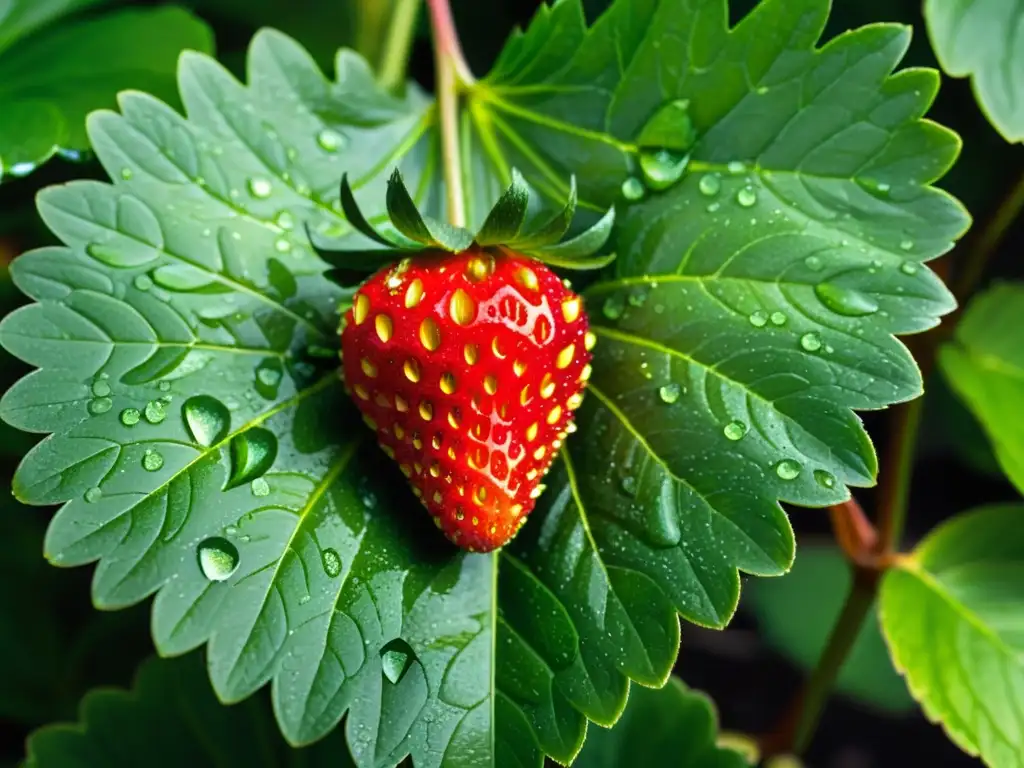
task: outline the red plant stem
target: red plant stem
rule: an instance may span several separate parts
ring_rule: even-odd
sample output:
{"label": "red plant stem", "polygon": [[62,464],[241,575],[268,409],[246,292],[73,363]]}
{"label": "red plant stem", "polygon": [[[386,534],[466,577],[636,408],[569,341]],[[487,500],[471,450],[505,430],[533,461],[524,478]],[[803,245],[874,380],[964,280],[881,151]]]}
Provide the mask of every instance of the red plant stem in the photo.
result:
{"label": "red plant stem", "polygon": [[436,49],[443,53],[453,67],[457,81],[463,86],[470,86],[476,81],[466,62],[458,36],[448,0],[427,0],[431,15],[431,24],[434,36]]}

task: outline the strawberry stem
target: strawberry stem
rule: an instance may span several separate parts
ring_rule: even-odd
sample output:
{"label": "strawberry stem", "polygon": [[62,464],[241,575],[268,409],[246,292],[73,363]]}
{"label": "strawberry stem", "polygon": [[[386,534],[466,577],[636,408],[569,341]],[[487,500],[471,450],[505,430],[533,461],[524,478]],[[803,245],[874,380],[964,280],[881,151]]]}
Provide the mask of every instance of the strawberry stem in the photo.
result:
{"label": "strawberry stem", "polygon": [[430,10],[431,25],[435,50],[437,92],[448,215],[450,223],[459,227],[466,227],[466,219],[460,148],[459,125],[459,90],[472,85],[475,81],[465,61],[455,28],[448,0],[427,0]]}

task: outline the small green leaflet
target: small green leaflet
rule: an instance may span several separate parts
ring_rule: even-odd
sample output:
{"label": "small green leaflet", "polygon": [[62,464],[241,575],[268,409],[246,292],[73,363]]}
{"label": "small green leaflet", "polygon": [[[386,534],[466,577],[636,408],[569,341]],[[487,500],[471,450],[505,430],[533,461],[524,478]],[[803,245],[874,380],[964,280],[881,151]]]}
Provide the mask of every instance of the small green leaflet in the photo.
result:
{"label": "small green leaflet", "polygon": [[957,327],[955,340],[940,349],[940,365],[948,381],[982,424],[994,447],[997,458],[1003,470],[1020,491],[1024,494],[1024,423],[1010,415],[1019,414],[1024,407],[1024,341],[1019,332],[1021,319],[1024,315],[1024,285],[1002,283],[974,298]]}
{"label": "small green leaflet", "polygon": [[137,768],[142,755],[148,768],[181,768],[185,766],[217,765],[221,768],[248,768],[259,765],[283,768],[351,768],[352,762],[348,756],[341,730],[336,730],[312,747],[295,751],[273,730],[272,715],[265,696],[260,695],[234,707],[224,708],[212,693],[199,652],[173,660],[151,659],[141,667],[132,690],[104,689],[92,691],[83,698],[78,723],[49,725],[34,732],[28,739],[25,768]]}
{"label": "small green leaflet", "polygon": [[990,121],[1007,140],[1013,142],[1024,142],[1024,5],[1003,0],[924,0],[924,14],[933,48],[942,68],[953,77],[972,76],[972,84],[979,105]]}
{"label": "small green leaflet", "polygon": [[5,116],[0,127],[0,174],[25,175],[57,152],[75,155],[89,148],[84,118],[91,110],[114,105],[117,92],[130,88],[143,90],[174,102],[176,95],[174,76],[178,55],[184,48],[210,53],[213,49],[212,33],[204,23],[182,8],[124,9],[86,20],[75,20],[49,28],[43,26],[60,15],[96,3],[92,0],[15,0],[5,15],[0,16],[0,112]]}
{"label": "small green leaflet", "polygon": [[1024,579],[1024,505],[1012,504],[979,508],[951,519],[929,534],[913,553],[884,576],[880,596],[881,624],[897,667],[906,677],[910,690],[931,720],[940,722],[955,743],[993,768],[1019,768],[1024,765],[1024,600],[1020,587]]}
{"label": "small green leaflet", "polygon": [[[929,187],[956,155],[956,137],[920,119],[935,92],[935,74],[916,70],[890,76],[906,44],[905,29],[879,24],[813,50],[828,9],[825,0],[769,0],[729,33],[724,1],[620,0],[588,30],[578,0],[562,0],[511,41],[493,73],[467,95],[463,156],[473,232],[509,184],[514,166],[551,209],[567,206],[575,173],[582,230],[614,205],[618,214],[609,247],[620,259],[582,292],[598,341],[591,384],[573,438],[549,474],[532,521],[503,553],[485,556],[455,553],[418,510],[398,470],[375,450],[340,387],[331,354],[343,292],[328,279],[306,236],[369,245],[343,218],[338,183],[347,172],[355,200],[372,226],[384,223],[387,179],[397,168],[421,214],[444,221],[435,106],[412,86],[401,100],[378,91],[364,61],[340,52],[336,81],[326,81],[303,50],[279,33],[263,32],[251,44],[246,87],[205,56],[185,55],[179,74],[187,119],[142,93],[123,94],[119,113],[92,115],[89,138],[114,183],[78,182],[42,193],[39,211],[64,244],[18,258],[13,279],[36,302],[4,319],[0,342],[39,369],[5,395],[0,414],[23,430],[53,435],[26,457],[14,483],[20,499],[62,506],[47,532],[47,557],[66,567],[97,561],[93,600],[102,607],[128,606],[154,594],[154,637],[162,655],[207,645],[209,674],[220,698],[236,702],[271,681],[277,719],[288,741],[305,744],[328,733],[347,712],[345,731],[358,766],[393,765],[410,754],[419,766],[540,765],[545,754],[569,763],[583,744],[588,719],[610,726],[624,710],[631,680],[655,686],[667,681],[678,649],[679,615],[704,625],[725,626],[739,599],[739,573],[783,574],[793,560],[793,535],[778,500],[818,507],[848,498],[848,486],[873,484],[876,458],[853,408],[874,409],[920,394],[918,369],[893,335],[930,328],[953,303],[924,262],[948,248],[968,222],[956,201]],[[681,38],[696,41],[677,58],[663,55]]]}

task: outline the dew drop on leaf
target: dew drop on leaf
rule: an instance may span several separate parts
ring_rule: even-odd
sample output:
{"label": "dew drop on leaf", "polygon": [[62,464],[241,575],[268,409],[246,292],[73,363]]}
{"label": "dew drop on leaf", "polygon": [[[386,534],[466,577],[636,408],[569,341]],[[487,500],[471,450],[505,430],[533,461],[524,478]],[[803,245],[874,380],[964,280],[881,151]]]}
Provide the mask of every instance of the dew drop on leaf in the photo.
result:
{"label": "dew drop on leaf", "polygon": [[255,370],[255,388],[260,395],[268,400],[272,400],[277,398],[280,383],[283,376],[283,366],[279,358],[269,357],[261,361]]}
{"label": "dew drop on leaf", "polygon": [[277,437],[269,430],[259,427],[254,427],[234,437],[230,444],[231,470],[226,488],[233,488],[252,481],[266,473],[276,458],[278,447]]}
{"label": "dew drop on leaf", "polygon": [[900,272],[906,275],[911,276],[916,274],[918,270],[918,266],[916,263],[907,261],[901,264],[899,268]]}
{"label": "dew drop on leaf", "polygon": [[166,380],[161,380],[158,384],[158,389],[163,392],[168,392],[171,387],[170,381]]}
{"label": "dew drop on leaf", "polygon": [[84,500],[88,503],[94,503],[100,500],[103,494],[102,490],[98,487],[92,487],[87,490],[84,495]]}
{"label": "dew drop on leaf", "polygon": [[277,226],[284,230],[288,231],[293,229],[295,225],[295,219],[292,213],[287,210],[283,210],[278,212],[274,220]]}
{"label": "dew drop on leaf", "polygon": [[769,319],[768,313],[762,310],[756,310],[748,316],[748,320],[752,326],[759,328],[764,327],[767,323]]}
{"label": "dew drop on leaf", "polygon": [[653,545],[661,547],[673,547],[678,545],[681,539],[681,529],[673,507],[666,504],[658,503],[653,506],[652,513],[648,518],[648,523],[644,529],[645,536]]}
{"label": "dew drop on leaf", "polygon": [[238,549],[229,541],[222,537],[211,537],[202,541],[197,548],[197,559],[201,571],[208,580],[217,582],[224,581],[231,577],[237,569],[240,561]]}
{"label": "dew drop on leaf", "polygon": [[725,425],[723,431],[726,438],[732,441],[737,441],[741,439],[746,435],[748,428],[744,422],[738,420],[734,420]]}
{"label": "dew drop on leaf", "polygon": [[153,285],[152,279],[147,274],[139,274],[133,279],[133,284],[137,290],[144,291],[148,291]]}
{"label": "dew drop on leaf", "polygon": [[717,202],[713,202],[708,205],[706,209],[709,213],[713,213],[719,210],[721,206],[721,204]]}
{"label": "dew drop on leaf", "polygon": [[145,470],[150,471],[156,471],[162,468],[164,464],[164,457],[158,452],[151,449],[147,449],[144,454],[142,460],[142,465]]}
{"label": "dew drop on leaf", "polygon": [[682,390],[679,384],[673,382],[669,384],[661,386],[658,391],[660,399],[667,404],[673,404],[677,402],[682,394]]}
{"label": "dew drop on leaf", "polygon": [[741,161],[730,161],[727,165],[728,172],[733,175],[739,175],[744,173],[747,169],[745,164]]}
{"label": "dew drop on leaf", "polygon": [[324,151],[332,153],[336,152],[340,149],[344,148],[347,143],[347,139],[341,134],[334,130],[326,128],[318,133],[316,139],[317,143]]}
{"label": "dew drop on leaf", "polygon": [[830,489],[834,487],[836,481],[833,475],[823,470],[814,470],[813,475],[816,482],[822,487]]}
{"label": "dew drop on leaf", "polygon": [[774,311],[770,316],[770,320],[773,325],[778,326],[783,326],[787,321],[787,316],[783,312],[779,311]]}
{"label": "dew drop on leaf", "polygon": [[299,605],[304,605],[310,602],[312,595],[306,594],[299,599]]}
{"label": "dew drop on leaf", "polygon": [[712,197],[718,194],[721,187],[721,183],[717,174],[710,173],[702,176],[698,183],[699,190],[704,196]]}
{"label": "dew drop on leaf", "polygon": [[103,379],[99,379],[92,384],[91,390],[93,395],[97,397],[108,397],[111,393],[111,388],[108,382]]}
{"label": "dew drop on leaf", "polygon": [[908,251],[914,249],[914,241],[907,239],[905,239],[900,242],[899,246],[901,250]]}
{"label": "dew drop on leaf", "polygon": [[637,177],[630,177],[622,182],[621,191],[624,198],[630,201],[637,201],[643,198],[645,191],[643,183]]}
{"label": "dew drop on leaf", "polygon": [[784,480],[793,480],[797,478],[801,472],[802,468],[800,464],[794,460],[790,459],[785,459],[775,464],[775,471],[778,477]]}
{"label": "dew drop on leaf", "polygon": [[634,496],[637,492],[637,482],[635,478],[631,476],[626,476],[621,481],[621,488],[627,495]]}
{"label": "dew drop on leaf", "polygon": [[605,317],[611,320],[619,319],[622,315],[625,309],[625,303],[622,297],[618,295],[613,295],[606,299],[602,307],[602,311]]}
{"label": "dew drop on leaf", "polygon": [[822,342],[819,336],[813,332],[809,332],[802,335],[800,339],[800,344],[803,349],[809,352],[814,352],[820,350],[822,346]]}
{"label": "dew drop on leaf", "polygon": [[666,149],[661,149],[654,151],[643,151],[639,157],[640,167],[648,186],[655,190],[663,190],[667,189],[679,181],[685,173],[689,160],[689,155],[676,153]]}
{"label": "dew drop on leaf", "polygon": [[136,408],[129,407],[122,410],[120,414],[120,421],[126,426],[133,426],[139,423],[142,413]]}
{"label": "dew drop on leaf", "polygon": [[645,304],[648,295],[646,291],[634,291],[629,293],[628,298],[628,302],[631,306],[639,308]]}
{"label": "dew drop on leaf", "polygon": [[260,477],[253,480],[250,485],[252,495],[256,497],[264,497],[268,496],[270,492],[270,488],[269,484],[265,478]]}
{"label": "dew drop on leaf", "polygon": [[757,195],[753,188],[746,186],[737,191],[736,197],[737,203],[741,206],[746,208],[751,207],[757,203]]}
{"label": "dew drop on leaf", "polygon": [[182,407],[182,417],[189,433],[194,441],[205,447],[209,447],[223,440],[230,429],[230,415],[226,406],[218,400],[208,395],[197,395],[186,400]]}
{"label": "dew drop on leaf", "polygon": [[337,551],[332,548],[327,548],[322,551],[321,557],[324,570],[327,576],[334,579],[340,575],[342,567],[342,561]]}
{"label": "dew drop on leaf", "polygon": [[815,285],[815,293],[819,300],[830,310],[840,315],[857,317],[873,314],[878,310],[878,304],[871,296],[855,289],[841,286],[826,282]]}
{"label": "dew drop on leaf", "polygon": [[134,176],[132,169],[127,167],[123,167],[120,172],[120,175],[123,180],[129,180]]}
{"label": "dew drop on leaf", "polygon": [[164,421],[166,417],[166,407],[160,400],[153,400],[146,404],[144,411],[144,416],[147,422],[151,424],[158,424]]}
{"label": "dew drop on leaf", "polygon": [[397,637],[382,647],[380,653],[383,674],[391,684],[398,684],[408,669],[415,657],[414,652],[407,642]]}
{"label": "dew drop on leaf", "polygon": [[275,250],[280,253],[287,253],[291,251],[292,247],[291,243],[285,238],[278,238],[275,242]]}
{"label": "dew drop on leaf", "polygon": [[811,255],[805,258],[804,263],[807,268],[813,271],[820,271],[823,266],[823,262],[820,257]]}
{"label": "dew drop on leaf", "polygon": [[99,397],[91,400],[87,407],[90,414],[95,415],[99,415],[107,412],[113,407],[113,402],[111,398],[107,397]]}
{"label": "dew drop on leaf", "polygon": [[254,177],[248,180],[247,185],[248,190],[251,196],[258,199],[264,199],[270,196],[272,192],[272,186],[270,181],[262,177]]}

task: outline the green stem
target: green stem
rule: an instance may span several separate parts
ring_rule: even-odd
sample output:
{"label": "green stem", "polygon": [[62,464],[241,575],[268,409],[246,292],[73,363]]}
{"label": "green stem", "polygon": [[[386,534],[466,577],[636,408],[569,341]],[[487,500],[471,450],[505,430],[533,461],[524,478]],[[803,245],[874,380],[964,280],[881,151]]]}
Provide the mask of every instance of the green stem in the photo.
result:
{"label": "green stem", "polygon": [[[898,550],[907,519],[913,463],[916,450],[919,427],[923,410],[924,397],[922,396],[899,406],[892,420],[892,436],[888,446],[883,474],[887,478],[880,490],[878,509],[879,531],[878,549],[884,556]],[[933,355],[929,355],[929,362],[921,361],[923,375],[930,371]]]}
{"label": "green stem", "polygon": [[446,187],[448,216],[451,224],[462,227],[466,225],[465,204],[459,134],[459,89],[469,85],[473,82],[462,56],[449,5],[447,0],[428,0],[435,51],[437,92],[445,183]]}
{"label": "green stem", "polygon": [[809,745],[835,681],[874,603],[876,578],[874,574],[856,570],[853,584],[822,654],[804,690],[799,718],[797,722],[793,744],[795,753],[802,754]]}
{"label": "green stem", "polygon": [[379,83],[389,91],[398,91],[404,85],[409,55],[414,36],[421,0],[396,0],[380,59],[379,74]]}
{"label": "green stem", "polygon": [[1000,204],[995,213],[977,237],[964,260],[964,268],[954,285],[953,292],[959,302],[963,303],[973,292],[980,282],[990,258],[1001,243],[1007,231],[1024,209],[1024,173],[1023,171]]}

